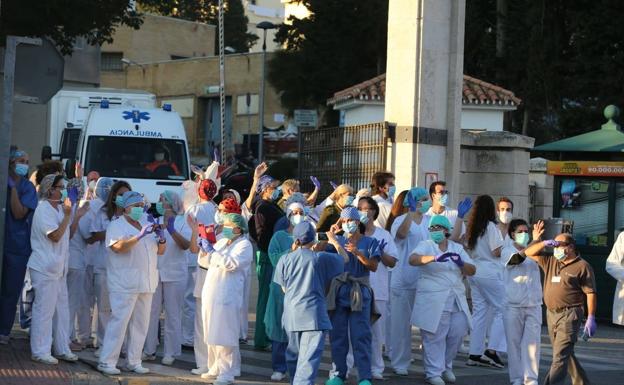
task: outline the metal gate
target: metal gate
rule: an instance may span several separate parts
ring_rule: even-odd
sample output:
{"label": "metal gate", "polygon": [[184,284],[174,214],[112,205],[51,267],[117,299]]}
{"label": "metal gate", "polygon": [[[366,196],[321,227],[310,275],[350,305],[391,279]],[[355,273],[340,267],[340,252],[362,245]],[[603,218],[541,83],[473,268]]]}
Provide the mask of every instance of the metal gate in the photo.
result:
{"label": "metal gate", "polygon": [[388,126],[386,122],[362,125],[301,130],[299,136],[299,179],[302,184],[302,191],[310,191],[313,187],[309,178],[312,174],[322,182],[320,196],[325,197],[333,191],[329,182],[333,181],[337,184],[345,183],[353,187],[355,191],[369,186],[372,175],[378,171],[386,170],[386,150],[388,138]]}

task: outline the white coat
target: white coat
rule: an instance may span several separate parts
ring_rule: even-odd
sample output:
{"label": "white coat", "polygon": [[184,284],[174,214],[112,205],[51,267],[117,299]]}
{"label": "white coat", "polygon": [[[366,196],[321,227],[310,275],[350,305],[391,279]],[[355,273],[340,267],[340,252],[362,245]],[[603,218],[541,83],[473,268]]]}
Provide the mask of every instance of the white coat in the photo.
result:
{"label": "white coat", "polygon": [[[178,282],[187,280],[188,270],[188,264],[187,251],[180,248],[171,235],[166,229],[163,229],[167,243],[166,249],[163,255],[159,255],[157,265],[161,282]],[[190,240],[191,236],[191,230],[186,221],[186,217],[180,215],[175,217],[174,226],[177,232],[185,239]],[[164,217],[160,217],[159,223],[163,223]]]}
{"label": "white coat", "polygon": [[409,264],[409,257],[420,242],[429,239],[428,226],[430,218],[424,215],[420,224],[411,223],[407,237],[403,239],[397,238],[397,233],[407,213],[396,218],[393,223],[391,229],[391,235],[395,240],[395,244],[398,251],[398,262],[392,270],[392,278],[390,284],[392,289],[415,289],[418,278],[419,271],[419,267],[413,266]]}
{"label": "white coat", "polygon": [[69,250],[69,225],[62,237],[58,242],[54,242],[48,238],[49,234],[57,230],[63,220],[64,216],[62,206],[58,205],[56,209],[46,200],[41,200],[34,213],[32,221],[31,238],[31,243],[32,253],[28,261],[27,267],[36,271],[52,279],[58,279],[66,275],[68,270]]}
{"label": "white coat", "polygon": [[253,259],[253,248],[249,240],[245,237],[240,237],[228,245],[228,239],[221,239],[214,245],[215,251],[209,255],[209,266],[201,297],[202,303],[204,337],[207,345],[238,346],[239,342],[241,309],[243,304],[244,274],[251,264]]}
{"label": "white coat", "polygon": [[[453,295],[458,306],[466,315],[469,325],[471,324],[471,314],[466,299],[465,288],[462,278],[462,272],[454,262],[450,260],[444,262],[433,262],[420,267],[420,276],[417,284],[415,302],[411,319],[413,325],[432,333],[436,332],[448,298]],[[437,244],[431,240],[426,240],[419,243],[413,252],[415,254],[436,256],[443,253]],[[464,262],[474,264],[472,260],[464,250],[462,246],[452,241],[448,241],[448,246],[446,252],[458,253]]]}
{"label": "white coat", "polygon": [[543,297],[539,267],[536,262],[528,258],[518,265],[507,265],[512,256],[519,252],[511,242],[506,243],[501,252],[501,260],[505,265],[503,274],[503,278],[505,289],[505,304],[509,307],[526,307],[541,306]]}
{"label": "white coat", "polygon": [[612,319],[614,324],[624,325],[624,232],[621,231],[606,262],[606,270],[613,278],[617,280],[617,283],[614,295],[614,299]]}

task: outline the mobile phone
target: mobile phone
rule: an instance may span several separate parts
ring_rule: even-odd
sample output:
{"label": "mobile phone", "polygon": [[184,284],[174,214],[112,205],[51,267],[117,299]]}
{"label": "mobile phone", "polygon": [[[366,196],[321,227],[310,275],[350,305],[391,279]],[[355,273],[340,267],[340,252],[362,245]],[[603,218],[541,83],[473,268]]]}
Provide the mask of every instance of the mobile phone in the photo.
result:
{"label": "mobile phone", "polygon": [[316,234],[317,240],[318,241],[328,241],[328,237],[326,233],[324,232],[320,232]]}
{"label": "mobile phone", "polygon": [[199,223],[198,226],[198,234],[200,238],[204,239],[208,239],[207,231],[206,230],[206,226],[203,224]]}

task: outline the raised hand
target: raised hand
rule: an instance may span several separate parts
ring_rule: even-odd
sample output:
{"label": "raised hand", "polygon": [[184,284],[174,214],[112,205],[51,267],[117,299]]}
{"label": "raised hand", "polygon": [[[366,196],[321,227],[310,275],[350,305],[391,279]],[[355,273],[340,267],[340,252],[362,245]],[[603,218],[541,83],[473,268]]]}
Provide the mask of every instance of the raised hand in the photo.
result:
{"label": "raised hand", "polygon": [[167,231],[172,235],[176,233],[177,232],[175,228],[175,219],[177,219],[173,216],[172,216],[168,218],[166,224]]}
{"label": "raised hand", "polygon": [[71,214],[72,207],[72,203],[69,198],[66,198],[63,202],[63,207],[62,205],[64,215],[67,216]]}
{"label": "raised hand", "polygon": [[76,216],[79,218],[83,217],[89,211],[90,203],[89,201],[84,201],[84,203],[78,207],[77,211],[76,212]]}
{"label": "raised hand", "polygon": [[545,247],[558,247],[560,242],[555,240],[544,240],[543,243]]}
{"label": "raised hand", "polygon": [[154,230],[154,225],[150,224],[147,224],[142,227],[137,237],[139,240],[146,236],[146,235],[151,234]]}
{"label": "raised hand", "polygon": [[316,190],[320,190],[321,184],[319,180],[314,176],[310,176],[310,179],[313,184],[314,185]]}
{"label": "raised hand", "polygon": [[216,148],[214,148],[213,153],[213,160],[218,163],[220,163],[220,159],[218,149]]}
{"label": "raised hand", "polygon": [[264,175],[268,168],[267,164],[264,162],[262,162],[255,168],[254,173],[254,179],[258,179],[263,175]]}
{"label": "raised hand", "polygon": [[68,198],[72,204],[73,205],[75,205],[78,200],[79,195],[79,191],[77,187],[70,187],[68,190],[68,195],[67,193]]}
{"label": "raised hand", "polygon": [[338,186],[335,182],[331,181],[329,182],[333,189],[335,190]]}
{"label": "raised hand", "polygon": [[467,196],[464,200],[459,203],[458,208],[458,217],[463,219],[465,215],[469,212],[472,206],[472,202],[470,198]]}
{"label": "raised hand", "polygon": [[418,203],[412,194],[408,192],[406,196],[407,204],[408,202],[409,211],[412,212],[412,213],[417,211],[417,203]]}
{"label": "raised hand", "polygon": [[535,241],[540,239],[544,232],[544,223],[541,219],[533,226],[532,235],[534,241]]}
{"label": "raised hand", "polygon": [[186,217],[187,224],[188,224],[192,231],[197,231],[199,224],[196,218],[195,219],[192,215],[188,214]]}
{"label": "raised hand", "polygon": [[75,178],[80,180],[81,179],[82,179],[84,175],[84,171],[80,162],[76,162],[75,165]]}

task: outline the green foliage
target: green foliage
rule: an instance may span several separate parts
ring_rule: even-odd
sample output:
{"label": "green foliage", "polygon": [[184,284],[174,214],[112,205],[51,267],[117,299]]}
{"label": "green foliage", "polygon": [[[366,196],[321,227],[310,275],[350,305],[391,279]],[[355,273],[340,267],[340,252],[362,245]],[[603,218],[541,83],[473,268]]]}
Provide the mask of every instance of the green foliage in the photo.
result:
{"label": "green foliage", "polygon": [[272,85],[279,91],[282,104],[291,111],[297,108],[317,108],[325,105],[326,99],[335,92],[385,72],[388,0],[292,0],[304,4],[311,13],[310,17],[303,19],[289,18],[289,24],[281,24],[275,40],[285,47],[283,51],[278,51],[269,62],[268,71],[268,78]]}
{"label": "green foliage", "polygon": [[55,41],[63,54],[71,54],[76,38],[84,36],[89,44],[100,44],[111,41],[116,26],[123,24],[138,29],[142,22],[140,15],[128,8],[128,0],[2,0],[0,11],[0,45],[4,45],[7,35],[11,35],[35,37],[50,37]]}
{"label": "green foliage", "polygon": [[[176,17],[187,20],[201,22],[218,26],[218,0],[140,0],[141,7],[146,10],[166,16]],[[258,38],[258,36],[247,31],[247,27],[249,22],[244,13],[244,8],[241,0],[224,0],[224,41],[225,45],[233,48],[238,52],[248,52]],[[218,49],[218,34],[216,34],[216,41],[215,48]]]}

